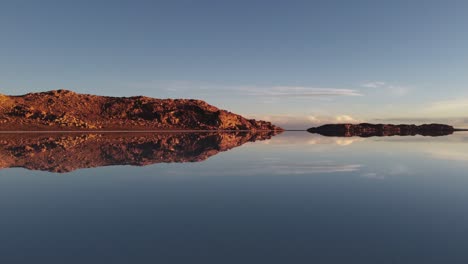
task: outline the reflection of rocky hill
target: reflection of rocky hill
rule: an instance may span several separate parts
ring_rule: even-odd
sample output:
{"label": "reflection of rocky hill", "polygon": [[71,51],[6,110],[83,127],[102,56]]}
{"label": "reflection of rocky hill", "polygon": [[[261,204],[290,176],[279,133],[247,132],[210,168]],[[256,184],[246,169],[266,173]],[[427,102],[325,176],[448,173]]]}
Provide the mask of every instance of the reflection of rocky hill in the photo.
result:
{"label": "reflection of rocky hill", "polygon": [[308,132],[320,134],[326,136],[348,137],[357,136],[361,137],[384,136],[405,136],[412,135],[435,136],[441,136],[453,134],[455,129],[451,126],[440,124],[426,124],[418,126],[416,125],[400,125],[378,124],[373,124],[363,123],[361,124],[329,124],[318,127],[308,129]]}
{"label": "reflection of rocky hill", "polygon": [[54,131],[85,130],[282,130],[269,122],[247,119],[241,116],[215,107],[201,100],[181,99],[158,99],[141,96],[129,97],[112,97],[80,94],[65,90],[57,90],[40,93],[31,93],[20,96],[12,96],[0,95],[0,130],[5,131],[23,130]]}
{"label": "reflection of rocky hill", "polygon": [[22,167],[28,169],[55,172],[68,172],[78,169],[114,165],[129,165],[142,166],[157,163],[188,162],[195,162],[202,161],[214,155],[249,142],[268,139],[275,135],[275,132],[250,133],[246,132],[225,132],[221,133],[211,132],[201,133],[154,133],[150,134],[144,133],[125,133],[59,134],[0,134],[0,168]]}

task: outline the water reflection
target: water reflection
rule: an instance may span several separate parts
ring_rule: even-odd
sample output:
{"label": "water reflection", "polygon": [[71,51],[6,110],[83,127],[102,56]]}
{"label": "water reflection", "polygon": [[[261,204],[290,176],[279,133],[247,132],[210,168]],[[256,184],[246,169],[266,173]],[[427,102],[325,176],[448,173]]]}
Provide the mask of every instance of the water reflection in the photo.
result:
{"label": "water reflection", "polygon": [[28,169],[62,173],[73,171],[77,169],[99,167],[113,165],[126,165],[143,166],[158,163],[189,162],[197,162],[202,161],[221,152],[240,146],[248,142],[269,139],[278,132],[223,132],[181,133],[107,133],[96,134],[92,133],[84,134],[0,134],[0,168],[7,168],[20,167]]}
{"label": "water reflection", "polygon": [[[268,263],[467,263],[468,226],[467,155],[468,133],[463,132],[444,137],[393,137],[351,138],[325,137],[315,134],[288,131],[276,136],[231,133],[171,134],[124,134],[0,135],[0,161],[3,167],[15,166],[54,171],[68,171],[79,168],[109,165],[130,164],[139,166],[110,166],[70,172],[65,177],[47,172],[19,169],[0,170],[0,233],[1,263],[65,263],[72,255],[78,263]],[[248,141],[257,141],[234,148]],[[232,150],[216,155],[227,148]],[[139,165],[165,162],[148,166]]]}

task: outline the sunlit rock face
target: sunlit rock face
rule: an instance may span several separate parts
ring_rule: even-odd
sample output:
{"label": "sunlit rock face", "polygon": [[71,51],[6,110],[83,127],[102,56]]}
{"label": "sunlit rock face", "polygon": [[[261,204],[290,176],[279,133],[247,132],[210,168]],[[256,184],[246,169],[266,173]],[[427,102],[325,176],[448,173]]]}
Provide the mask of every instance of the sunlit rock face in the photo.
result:
{"label": "sunlit rock face", "polygon": [[441,136],[453,134],[455,130],[452,126],[440,124],[426,124],[418,126],[416,125],[401,125],[379,124],[374,124],[362,123],[360,124],[329,124],[318,127],[308,129],[308,132],[320,134],[326,136],[349,137],[357,136],[360,137],[387,136],[411,136],[415,135],[432,136]]}
{"label": "sunlit rock face", "polygon": [[183,99],[158,99],[141,96],[131,97],[112,97],[81,94],[66,90],[57,90],[41,93],[32,93],[20,96],[12,96],[0,95],[0,131],[25,130],[53,131],[78,130],[283,130],[269,122],[247,119],[241,116],[215,107],[201,100]]}
{"label": "sunlit rock face", "polygon": [[9,134],[0,134],[0,168],[8,168],[19,167],[29,169],[62,173],[84,168],[90,168],[114,165],[127,165],[142,166],[159,163],[188,162],[199,162],[224,151],[240,146],[245,143],[269,139],[278,133],[273,131],[263,131],[261,132],[233,132],[167,133],[94,133],[82,134],[78,133],[58,134],[15,133]]}

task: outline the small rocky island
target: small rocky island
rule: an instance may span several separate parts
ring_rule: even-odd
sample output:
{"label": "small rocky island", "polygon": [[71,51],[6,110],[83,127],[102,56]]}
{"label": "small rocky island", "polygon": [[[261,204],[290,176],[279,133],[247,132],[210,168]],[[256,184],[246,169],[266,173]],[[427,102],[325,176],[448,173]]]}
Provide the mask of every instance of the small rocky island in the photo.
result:
{"label": "small rocky island", "polygon": [[239,115],[218,108],[200,100],[186,99],[158,99],[141,96],[129,97],[114,97],[80,94],[66,90],[56,90],[52,91],[15,96],[0,95],[0,131],[58,131],[140,130],[222,130],[275,131],[283,130],[267,121],[257,121],[253,119],[247,119]]}
{"label": "small rocky island", "polygon": [[307,131],[311,133],[316,133],[324,136],[343,137],[351,137],[355,136],[359,137],[388,136],[412,136],[416,135],[429,136],[441,136],[453,134],[456,130],[452,126],[441,124],[408,125],[406,124],[397,125],[387,124],[376,124],[362,123],[360,124],[329,124],[308,129]]}

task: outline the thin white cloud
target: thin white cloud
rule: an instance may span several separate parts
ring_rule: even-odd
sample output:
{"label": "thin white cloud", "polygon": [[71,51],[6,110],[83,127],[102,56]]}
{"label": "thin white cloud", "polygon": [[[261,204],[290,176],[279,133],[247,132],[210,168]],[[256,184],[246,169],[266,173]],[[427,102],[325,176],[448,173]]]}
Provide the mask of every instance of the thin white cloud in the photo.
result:
{"label": "thin white cloud", "polygon": [[263,88],[255,87],[241,88],[245,91],[251,95],[257,96],[274,97],[324,97],[347,96],[361,96],[363,95],[356,90],[349,89],[329,88],[301,87],[303,86],[273,86],[275,87]]}
{"label": "thin white cloud", "polygon": [[357,123],[358,121],[354,118],[348,115],[340,115],[335,117],[335,120],[340,123]]}
{"label": "thin white cloud", "polygon": [[448,116],[446,115],[458,116],[463,115],[461,116],[466,116],[466,112],[468,111],[468,98],[456,98],[458,99],[447,100],[437,101],[430,104],[426,111],[430,112],[432,114],[437,115],[441,115]]}
{"label": "thin white cloud", "polygon": [[342,115],[330,116],[319,116],[311,115],[307,116],[307,120],[309,120],[311,124],[318,125],[332,123],[359,123],[363,122],[363,121],[357,118],[352,117],[351,115],[343,114]]}
{"label": "thin white cloud", "polygon": [[408,94],[411,89],[410,87],[402,85],[397,85],[388,83],[381,81],[373,81],[369,82],[366,82],[361,85],[362,88],[367,88],[383,90],[387,91],[391,94],[397,96],[403,96],[407,94]]}
{"label": "thin white cloud", "polygon": [[367,88],[378,88],[383,87],[387,84],[384,82],[377,81],[375,82],[368,82],[363,84],[362,87]]}
{"label": "thin white cloud", "polygon": [[363,96],[359,91],[352,89],[346,89],[329,87],[295,86],[288,85],[284,86],[278,85],[269,86],[255,85],[233,85],[219,84],[207,82],[189,81],[178,80],[170,81],[159,81],[155,80],[145,82],[135,83],[128,84],[129,88],[140,90],[147,90],[152,91],[157,90],[176,95],[188,95],[193,94],[207,96],[217,96],[221,93],[224,95],[243,95],[256,96],[265,98],[302,97],[328,97],[351,96]]}
{"label": "thin white cloud", "polygon": [[334,123],[361,123],[365,121],[347,114],[337,115],[333,116],[315,115],[303,115],[299,116],[295,115],[284,115],[250,115],[249,117],[262,120],[268,121],[287,129],[304,129],[325,124]]}

